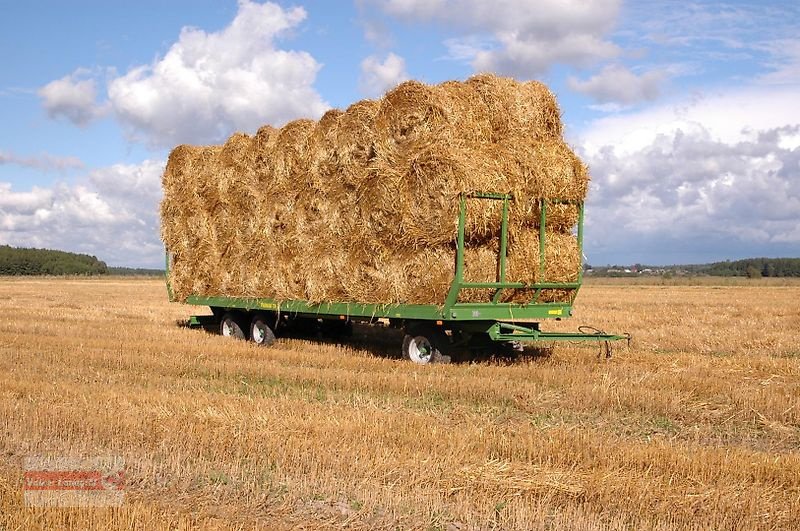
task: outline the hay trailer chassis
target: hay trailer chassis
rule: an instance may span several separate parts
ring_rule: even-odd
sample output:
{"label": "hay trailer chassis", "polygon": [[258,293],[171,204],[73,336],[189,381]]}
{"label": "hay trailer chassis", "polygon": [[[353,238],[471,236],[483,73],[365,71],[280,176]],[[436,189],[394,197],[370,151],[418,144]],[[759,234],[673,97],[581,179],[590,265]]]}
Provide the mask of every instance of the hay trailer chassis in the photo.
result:
{"label": "hay trailer chassis", "polygon": [[[541,320],[551,319],[560,320],[571,316],[573,302],[582,283],[582,269],[574,282],[540,282],[529,284],[506,281],[509,207],[513,194],[475,192],[461,194],[454,280],[443,305],[395,304],[366,304],[347,302],[330,302],[315,304],[304,301],[279,301],[267,298],[243,298],[189,295],[187,304],[211,307],[212,315],[190,317],[190,327],[217,327],[222,335],[242,339],[249,339],[260,345],[270,345],[284,324],[296,320],[315,321],[331,332],[346,335],[351,332],[353,321],[372,323],[381,320],[405,332],[402,347],[403,357],[419,364],[444,363],[475,350],[481,350],[498,343],[517,349],[524,343],[575,342],[595,342],[600,345],[600,355],[611,356],[611,341],[630,340],[630,336],[606,333],[590,327],[584,327],[573,333],[542,331],[539,324]],[[469,282],[464,279],[465,231],[468,200],[502,201],[502,211],[496,282]],[[572,204],[578,206],[577,242],[582,257],[584,209],[583,202],[556,199],[540,199],[539,264],[539,279],[545,278],[545,228],[548,204]],[[459,293],[472,289],[494,289],[491,302],[459,302]],[[526,290],[533,294],[528,304],[502,303],[504,292],[510,290]],[[541,295],[548,290],[563,290],[568,292],[567,302],[540,302]],[[168,281],[167,288],[170,300],[175,300]],[[171,260],[167,252],[167,278]]]}

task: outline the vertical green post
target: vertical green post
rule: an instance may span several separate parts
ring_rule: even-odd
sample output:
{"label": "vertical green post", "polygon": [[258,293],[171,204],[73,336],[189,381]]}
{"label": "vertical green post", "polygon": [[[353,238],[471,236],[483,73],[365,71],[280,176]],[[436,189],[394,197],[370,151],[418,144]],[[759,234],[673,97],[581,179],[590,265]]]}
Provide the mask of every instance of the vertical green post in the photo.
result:
{"label": "vertical green post", "polygon": [[506,274],[507,243],[508,221],[508,206],[509,200],[507,196],[503,201],[501,224],[500,245],[500,277],[499,282],[505,282]]}
{"label": "vertical green post", "polygon": [[[499,259],[499,277],[498,282],[503,283],[506,279],[506,275],[508,228],[508,216],[509,198],[507,195],[503,200],[501,225]],[[497,303],[503,290],[498,288],[493,295],[492,303]]]}
{"label": "vertical green post", "polygon": [[458,225],[458,236],[457,259],[455,279],[458,284],[463,283],[464,256],[465,252],[465,239],[466,197],[463,192],[460,196],[460,205]]}
{"label": "vertical green post", "polygon": [[464,260],[465,246],[465,229],[466,207],[466,195],[462,192],[460,196],[460,204],[458,226],[458,234],[456,258],[455,272],[454,279],[444,304],[443,312],[445,315],[458,300],[458,294],[461,288],[463,281]]}
{"label": "vertical green post", "polygon": [[[540,211],[539,236],[539,277],[536,283],[541,283],[545,282],[545,271],[546,267],[545,256],[546,228],[546,216],[547,204],[545,199],[541,198],[539,201]],[[542,288],[537,288],[535,291],[531,302],[535,304],[537,303],[542,291]]]}
{"label": "vertical green post", "polygon": [[547,204],[545,199],[540,199],[540,214],[539,237],[539,277],[538,282],[540,283],[545,282],[545,253],[546,231],[546,214]]}

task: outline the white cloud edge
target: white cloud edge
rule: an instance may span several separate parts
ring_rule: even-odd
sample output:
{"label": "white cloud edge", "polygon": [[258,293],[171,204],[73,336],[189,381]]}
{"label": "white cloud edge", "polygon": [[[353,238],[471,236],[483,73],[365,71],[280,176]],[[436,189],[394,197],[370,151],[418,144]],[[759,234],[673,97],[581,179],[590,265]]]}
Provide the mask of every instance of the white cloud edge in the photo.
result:
{"label": "white cloud edge", "polygon": [[246,0],[240,0],[237,13],[227,26],[215,33],[185,26],[163,57],[157,57],[152,63],[134,66],[121,76],[112,70],[105,71],[105,100],[97,102],[100,72],[81,68],[40,88],[39,93],[44,110],[52,119],[66,119],[83,128],[99,117],[112,114],[131,140],[156,149],[187,143],[219,142],[236,131],[253,132],[263,124],[280,125],[294,118],[321,116],[329,107],[313,86],[321,66],[308,52],[282,49],[276,46],[276,41],[304,21],[307,13],[300,7],[284,7],[270,2],[261,4]]}
{"label": "white cloud edge", "polygon": [[651,143],[657,135],[671,133],[681,128],[686,132],[700,128],[707,130],[712,137],[724,142],[733,143],[752,136],[752,132],[800,123],[800,106],[794,104],[800,91],[800,85],[772,87],[751,85],[737,89],[721,89],[698,92],[669,100],[640,110],[601,117],[590,122],[577,132],[571,140],[575,144],[582,145],[587,152],[594,153],[606,145],[614,145],[619,152],[636,151]]}
{"label": "white cloud edge", "polygon": [[98,102],[98,97],[96,73],[84,68],[79,68],[69,74],[50,82],[38,89],[37,94],[47,115],[54,120],[64,119],[77,126],[84,127],[107,114],[109,110],[109,104]]}
{"label": "white cloud edge", "polygon": [[359,79],[359,87],[362,93],[370,97],[379,97],[387,90],[406,80],[410,77],[406,69],[406,64],[404,58],[394,53],[390,52],[384,56],[382,60],[376,53],[364,58],[360,64],[361,73]]}
{"label": "white cloud edge", "polygon": [[522,78],[531,78],[544,74],[555,62],[583,66],[618,57],[622,51],[609,37],[621,5],[620,0],[607,0],[591,3],[565,3],[559,0],[545,0],[533,11],[526,0],[511,0],[499,3],[491,3],[480,0],[372,0],[372,4],[389,16],[411,22],[439,22],[458,31],[457,35],[444,40],[450,58],[469,61],[474,71],[491,71]]}
{"label": "white cloud edge", "polygon": [[15,191],[11,183],[0,181],[0,244],[51,248],[92,254],[112,265],[155,266],[159,264],[164,251],[159,235],[159,203],[161,196],[160,178],[163,172],[165,161],[149,159],[137,164],[118,164],[89,171],[73,184],[58,182],[50,186],[33,186],[29,191]]}
{"label": "white cloud edge", "polygon": [[72,156],[58,156],[43,152],[34,155],[26,156],[19,155],[12,151],[8,151],[0,150],[0,165],[8,164],[30,168],[46,172],[54,171],[63,172],[70,170],[84,169],[85,165],[78,157]]}

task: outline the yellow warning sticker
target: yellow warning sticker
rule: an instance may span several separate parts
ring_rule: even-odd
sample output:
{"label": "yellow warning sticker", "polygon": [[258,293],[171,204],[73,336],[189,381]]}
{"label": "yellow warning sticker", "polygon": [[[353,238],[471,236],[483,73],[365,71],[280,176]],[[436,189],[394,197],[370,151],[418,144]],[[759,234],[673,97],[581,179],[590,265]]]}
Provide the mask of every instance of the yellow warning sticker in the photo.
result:
{"label": "yellow warning sticker", "polygon": [[548,310],[548,314],[551,315],[562,315],[563,309],[561,308],[557,308],[559,309],[554,309]]}

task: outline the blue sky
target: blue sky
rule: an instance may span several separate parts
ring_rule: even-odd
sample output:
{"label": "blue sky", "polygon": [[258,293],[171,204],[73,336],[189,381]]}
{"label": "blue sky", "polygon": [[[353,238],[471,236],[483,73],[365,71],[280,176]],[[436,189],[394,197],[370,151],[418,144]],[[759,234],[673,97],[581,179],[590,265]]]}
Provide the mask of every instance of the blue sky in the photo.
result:
{"label": "blue sky", "polygon": [[585,254],[589,263],[687,263],[753,256],[800,256],[800,6],[795,2],[703,2],[520,0],[381,0],[281,2],[172,1],[168,2],[1,2],[0,49],[4,50],[0,91],[0,243],[58,248],[94,254],[114,265],[160,266],[162,259],[157,217],[161,174],[169,149],[180,143],[217,143],[236,130],[252,132],[265,123],[279,126],[293,117],[317,117],[329,107],[344,107],[363,97],[374,97],[408,77],[432,83],[485,71],[546,82],[559,98],[568,141],[590,166],[593,180],[588,205]]}

